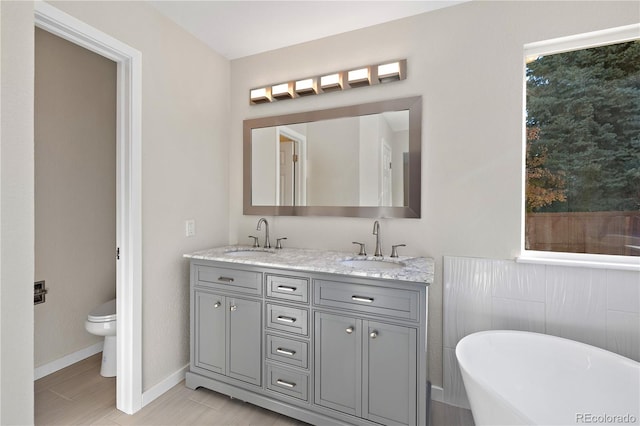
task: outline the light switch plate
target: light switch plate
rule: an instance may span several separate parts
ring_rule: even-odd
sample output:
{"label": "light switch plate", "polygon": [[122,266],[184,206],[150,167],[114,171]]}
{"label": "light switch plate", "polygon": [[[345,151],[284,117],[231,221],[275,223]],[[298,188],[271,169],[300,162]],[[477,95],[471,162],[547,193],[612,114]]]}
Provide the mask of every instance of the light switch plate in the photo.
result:
{"label": "light switch plate", "polygon": [[189,237],[195,236],[195,220],[191,219],[185,221],[185,226],[186,236]]}

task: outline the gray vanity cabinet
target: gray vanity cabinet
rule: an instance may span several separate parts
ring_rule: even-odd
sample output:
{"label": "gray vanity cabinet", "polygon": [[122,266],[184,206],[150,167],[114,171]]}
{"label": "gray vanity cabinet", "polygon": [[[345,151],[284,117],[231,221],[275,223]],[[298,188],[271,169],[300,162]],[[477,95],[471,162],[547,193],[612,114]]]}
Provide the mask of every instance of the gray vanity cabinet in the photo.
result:
{"label": "gray vanity cabinet", "polygon": [[224,380],[228,378],[259,386],[262,382],[262,299],[252,297],[261,292],[261,274],[257,273],[227,268],[218,268],[192,264],[191,303],[192,320],[191,327],[191,362],[193,371],[208,377]]}
{"label": "gray vanity cabinet", "polygon": [[396,424],[409,425],[416,424],[417,330],[414,328],[322,312],[317,312],[315,320],[315,404],[384,424]]}
{"label": "gray vanity cabinet", "polygon": [[322,406],[359,417],[361,416],[361,379],[362,333],[361,320],[350,317],[317,312],[315,319],[315,331],[314,335],[315,355],[315,403]]}
{"label": "gray vanity cabinet", "polygon": [[362,366],[363,388],[362,410],[364,418],[380,423],[410,425],[416,424],[417,402],[417,330],[412,327],[401,326],[374,321],[364,321]]}
{"label": "gray vanity cabinet", "polygon": [[194,334],[193,343],[193,362],[194,366],[220,374],[226,374],[226,356],[227,352],[226,343],[226,300],[224,296],[197,290],[194,292],[193,329]]}
{"label": "gray vanity cabinet", "polygon": [[227,346],[229,353],[227,376],[257,385],[261,384],[262,359],[261,346],[262,333],[261,322],[261,302],[239,298],[227,298],[228,314],[229,322],[227,336]]}
{"label": "gray vanity cabinet", "polygon": [[191,370],[186,373],[186,385],[192,389],[202,386],[312,424],[373,426],[380,425],[427,425],[427,380],[426,355],[427,283],[299,270],[212,260],[191,259]]}
{"label": "gray vanity cabinet", "polygon": [[261,385],[261,348],[260,344],[262,331],[260,326],[261,314],[261,302],[242,298],[225,296],[196,290],[194,296],[194,366],[249,383],[257,385]]}

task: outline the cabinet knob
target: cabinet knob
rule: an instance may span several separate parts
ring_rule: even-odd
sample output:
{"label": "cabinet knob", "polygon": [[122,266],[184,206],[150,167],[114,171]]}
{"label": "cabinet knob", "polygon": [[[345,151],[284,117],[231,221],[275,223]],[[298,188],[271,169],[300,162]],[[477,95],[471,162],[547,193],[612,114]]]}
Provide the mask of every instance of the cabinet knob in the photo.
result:
{"label": "cabinet knob", "polygon": [[231,310],[229,311],[235,311],[237,310],[237,306],[235,305],[231,305],[229,309]]}
{"label": "cabinet knob", "polygon": [[219,308],[221,306],[221,302],[217,301],[218,302],[214,303],[213,307],[215,308]]}
{"label": "cabinet knob", "polygon": [[345,330],[347,334],[349,334],[353,333],[354,329],[354,327],[352,326],[349,327],[345,329],[347,330]]}
{"label": "cabinet knob", "polygon": [[375,330],[370,333],[370,338],[373,339],[377,338],[378,336],[378,332]]}

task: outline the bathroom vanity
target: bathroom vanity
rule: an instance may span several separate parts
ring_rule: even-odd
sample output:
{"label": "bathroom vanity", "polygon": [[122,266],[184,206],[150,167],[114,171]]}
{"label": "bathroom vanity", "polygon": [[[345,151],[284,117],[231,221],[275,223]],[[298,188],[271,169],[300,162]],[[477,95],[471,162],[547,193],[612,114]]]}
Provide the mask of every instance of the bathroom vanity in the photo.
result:
{"label": "bathroom vanity", "polygon": [[350,424],[363,425],[384,424],[427,425],[427,308],[428,286],[433,280],[433,263],[431,259],[402,257],[382,259],[336,252],[296,249],[269,250],[235,246],[211,249],[186,255],[190,259],[191,357],[185,384],[190,388],[204,387],[313,424]]}

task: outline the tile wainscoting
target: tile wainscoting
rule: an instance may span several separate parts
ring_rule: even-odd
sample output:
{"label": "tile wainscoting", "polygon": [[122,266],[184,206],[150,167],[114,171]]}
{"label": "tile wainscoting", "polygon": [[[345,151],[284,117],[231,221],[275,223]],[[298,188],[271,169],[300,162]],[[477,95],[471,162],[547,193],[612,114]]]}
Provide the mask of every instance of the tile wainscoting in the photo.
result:
{"label": "tile wainscoting", "polygon": [[497,329],[523,330],[559,336],[600,347],[640,362],[640,273],[632,271],[524,264],[509,260],[503,260],[457,257],[444,257],[444,319],[444,402],[460,407],[469,408],[468,402],[455,354],[455,348],[459,340],[469,334],[479,331]]}

